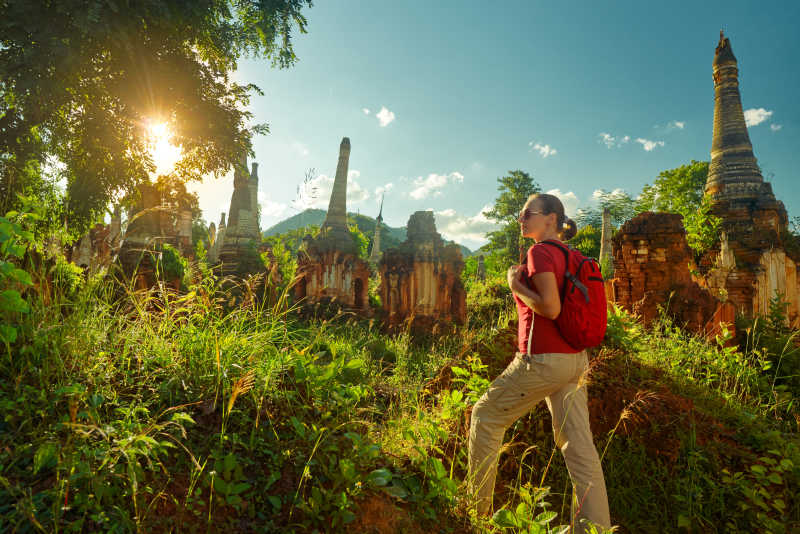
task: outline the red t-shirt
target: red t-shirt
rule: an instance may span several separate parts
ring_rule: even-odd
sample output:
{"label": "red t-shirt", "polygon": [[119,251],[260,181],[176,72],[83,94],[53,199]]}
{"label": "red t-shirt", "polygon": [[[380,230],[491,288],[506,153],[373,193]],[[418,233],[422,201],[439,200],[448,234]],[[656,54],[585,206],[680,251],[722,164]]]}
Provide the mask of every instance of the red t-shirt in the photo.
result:
{"label": "red t-shirt", "polygon": [[[532,278],[535,273],[554,272],[560,294],[564,282],[565,258],[562,252],[554,246],[538,242],[529,249],[527,255],[526,269],[528,287],[534,289]],[[563,337],[554,321],[536,313],[533,331],[532,354],[549,353],[564,353],[571,354],[579,352],[569,345]],[[518,347],[520,352],[526,353],[528,340],[533,312],[521,299],[514,295],[517,307],[519,321],[518,330]]]}

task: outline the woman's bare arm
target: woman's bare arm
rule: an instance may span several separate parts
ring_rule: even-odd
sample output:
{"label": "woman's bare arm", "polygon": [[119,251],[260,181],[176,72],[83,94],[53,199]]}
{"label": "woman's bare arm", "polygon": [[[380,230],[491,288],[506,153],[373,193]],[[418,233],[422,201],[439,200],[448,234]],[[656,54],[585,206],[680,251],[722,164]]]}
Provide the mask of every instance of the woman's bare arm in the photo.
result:
{"label": "woman's bare arm", "polygon": [[551,272],[535,273],[532,278],[534,289],[528,288],[526,284],[522,282],[522,268],[518,266],[508,269],[508,280],[511,291],[517,296],[530,308],[540,315],[554,320],[561,313],[561,303],[555,274]]}

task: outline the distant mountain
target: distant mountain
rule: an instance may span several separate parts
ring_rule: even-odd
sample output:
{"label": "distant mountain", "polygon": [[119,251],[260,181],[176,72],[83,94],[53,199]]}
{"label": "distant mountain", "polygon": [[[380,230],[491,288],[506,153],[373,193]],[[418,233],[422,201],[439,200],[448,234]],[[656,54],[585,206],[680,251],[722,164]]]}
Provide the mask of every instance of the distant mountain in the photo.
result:
{"label": "distant mountain", "polygon": [[[264,231],[262,236],[267,237],[284,233],[293,230],[313,225],[319,227],[325,222],[326,210],[316,209],[308,209],[276,224]],[[406,238],[406,227],[395,228],[382,224],[381,229],[381,248],[385,250],[400,245]],[[376,222],[374,218],[365,215],[354,213],[348,213],[348,217],[355,222],[358,227],[371,241],[373,236]],[[469,248],[459,244],[464,259],[472,254]]]}

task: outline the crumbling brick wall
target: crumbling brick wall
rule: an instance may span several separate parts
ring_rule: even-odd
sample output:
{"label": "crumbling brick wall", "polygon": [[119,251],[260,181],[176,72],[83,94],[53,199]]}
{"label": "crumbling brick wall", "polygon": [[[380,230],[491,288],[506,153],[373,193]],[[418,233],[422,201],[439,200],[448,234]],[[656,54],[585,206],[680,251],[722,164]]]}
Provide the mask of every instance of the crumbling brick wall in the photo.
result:
{"label": "crumbling brick wall", "polygon": [[689,268],[692,255],[686,241],[686,233],[682,223],[682,216],[676,214],[645,212],[626,222],[613,239],[613,258],[615,277],[613,284],[613,300],[628,311],[640,315],[645,324],[649,324],[658,317],[660,305],[681,325],[694,332],[715,333],[719,327],[719,322],[733,323],[734,310],[731,305],[722,303],[708,291],[693,281]]}

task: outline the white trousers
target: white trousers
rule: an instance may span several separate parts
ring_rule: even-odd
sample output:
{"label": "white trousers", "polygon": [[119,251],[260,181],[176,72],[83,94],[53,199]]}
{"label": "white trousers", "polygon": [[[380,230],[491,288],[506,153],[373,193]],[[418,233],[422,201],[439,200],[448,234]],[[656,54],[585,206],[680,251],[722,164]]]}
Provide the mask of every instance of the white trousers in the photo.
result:
{"label": "white trousers", "polygon": [[527,355],[519,353],[499,377],[493,381],[489,388],[474,406],[472,413],[469,440],[469,481],[478,501],[478,513],[484,514],[490,513],[497,469],[498,456],[505,430],[519,418],[526,414],[540,401],[544,399],[551,413],[555,442],[562,452],[573,484],[572,515],[577,532],[581,532],[579,520],[584,518],[603,528],[610,528],[610,519],[606,488],[599,458],[590,430],[586,386],[580,383],[581,376],[588,368],[586,352],[574,354],[545,354]]}

